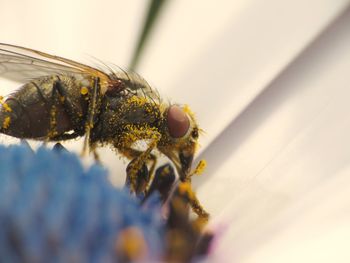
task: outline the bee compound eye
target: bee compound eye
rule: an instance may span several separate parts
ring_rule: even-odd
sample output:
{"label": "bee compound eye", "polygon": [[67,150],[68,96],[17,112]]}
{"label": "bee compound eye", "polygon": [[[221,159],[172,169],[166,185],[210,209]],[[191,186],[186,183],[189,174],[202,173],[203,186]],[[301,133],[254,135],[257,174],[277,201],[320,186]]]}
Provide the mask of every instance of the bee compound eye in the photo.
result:
{"label": "bee compound eye", "polygon": [[189,119],[187,115],[179,106],[174,105],[169,107],[167,115],[167,122],[169,133],[173,138],[179,138],[184,136],[187,132],[189,128],[190,124],[190,123]]}

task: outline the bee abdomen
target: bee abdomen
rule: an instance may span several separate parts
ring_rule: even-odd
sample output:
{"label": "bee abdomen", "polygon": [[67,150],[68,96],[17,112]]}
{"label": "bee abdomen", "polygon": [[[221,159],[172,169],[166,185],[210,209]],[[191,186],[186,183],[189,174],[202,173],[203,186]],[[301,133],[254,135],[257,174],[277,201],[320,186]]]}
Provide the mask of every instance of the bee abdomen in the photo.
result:
{"label": "bee abdomen", "polygon": [[[82,116],[86,107],[83,100],[80,97],[80,90],[72,87],[74,81],[66,76],[59,77],[55,76],[38,79],[26,84],[20,89],[9,97],[2,106],[0,112],[0,131],[5,134],[20,138],[27,138],[38,139],[46,137],[50,134],[60,135],[71,130],[77,130],[76,124],[78,116]],[[64,95],[59,93],[63,91]]]}

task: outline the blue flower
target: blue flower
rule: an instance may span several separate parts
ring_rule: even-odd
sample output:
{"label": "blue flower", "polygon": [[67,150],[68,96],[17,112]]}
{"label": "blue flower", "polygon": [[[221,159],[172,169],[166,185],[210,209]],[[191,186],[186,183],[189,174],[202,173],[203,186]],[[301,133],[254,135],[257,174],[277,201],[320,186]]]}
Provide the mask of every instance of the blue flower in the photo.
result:
{"label": "blue flower", "polygon": [[56,152],[41,147],[35,154],[26,146],[12,146],[8,147],[0,146],[0,262],[109,262],[128,259],[153,260],[159,259],[164,249],[164,223],[160,216],[160,203],[151,198],[149,204],[141,206],[139,200],[130,196],[126,191],[116,189],[108,180],[106,171],[101,166],[93,165],[86,171],[76,155],[64,151]]}

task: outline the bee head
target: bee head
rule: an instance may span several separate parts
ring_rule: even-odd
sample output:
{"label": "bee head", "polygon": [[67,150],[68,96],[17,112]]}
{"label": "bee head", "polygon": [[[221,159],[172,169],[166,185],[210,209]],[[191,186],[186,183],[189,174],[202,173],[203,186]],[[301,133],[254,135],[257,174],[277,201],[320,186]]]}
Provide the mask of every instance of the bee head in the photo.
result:
{"label": "bee head", "polygon": [[197,143],[199,135],[199,130],[194,117],[193,113],[189,110],[187,106],[183,107],[175,105],[171,105],[167,110],[165,116],[166,129],[167,141],[160,149],[174,164],[178,172],[180,179],[185,180],[190,171],[195,152],[197,147]]}

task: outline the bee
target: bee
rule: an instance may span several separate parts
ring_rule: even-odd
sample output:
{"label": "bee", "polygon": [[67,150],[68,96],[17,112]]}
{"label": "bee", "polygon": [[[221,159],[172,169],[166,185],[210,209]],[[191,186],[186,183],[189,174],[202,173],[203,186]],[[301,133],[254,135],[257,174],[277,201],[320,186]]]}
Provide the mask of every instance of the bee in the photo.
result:
{"label": "bee", "polygon": [[[161,153],[168,157],[176,168],[180,181],[190,183],[192,174],[199,173],[199,169],[205,162],[200,162],[198,167],[191,172],[192,163],[197,146],[200,130],[193,114],[188,107],[170,103],[162,100],[157,92],[138,74],[120,69],[113,69],[109,66],[104,65],[105,70],[96,67],[92,67],[72,60],[31,49],[14,45],[0,43],[0,77],[23,83],[22,87],[11,95],[5,100],[1,97],[0,122],[0,132],[18,138],[39,140],[47,142],[62,141],[84,136],[83,153],[92,152],[98,160],[97,147],[107,145],[111,146],[120,154],[130,160],[127,171],[127,178],[131,191],[135,192],[137,187],[138,191],[146,192],[156,166],[157,156],[153,153],[156,149]],[[137,185],[139,173],[145,165],[150,165],[150,175],[141,188]],[[201,206],[192,191],[192,208],[200,217],[207,218],[208,214]],[[141,141],[146,142],[147,148],[141,151],[136,145]]]}

